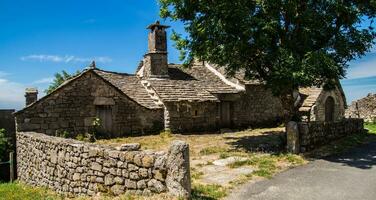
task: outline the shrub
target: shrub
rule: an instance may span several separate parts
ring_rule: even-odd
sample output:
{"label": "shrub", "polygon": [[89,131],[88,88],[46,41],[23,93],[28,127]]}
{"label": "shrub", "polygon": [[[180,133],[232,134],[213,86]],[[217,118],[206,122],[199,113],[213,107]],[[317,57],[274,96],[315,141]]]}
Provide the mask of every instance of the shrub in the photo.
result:
{"label": "shrub", "polygon": [[8,157],[9,150],[11,149],[11,145],[8,138],[6,137],[5,133],[5,129],[0,129],[0,161],[6,161],[6,160]]}

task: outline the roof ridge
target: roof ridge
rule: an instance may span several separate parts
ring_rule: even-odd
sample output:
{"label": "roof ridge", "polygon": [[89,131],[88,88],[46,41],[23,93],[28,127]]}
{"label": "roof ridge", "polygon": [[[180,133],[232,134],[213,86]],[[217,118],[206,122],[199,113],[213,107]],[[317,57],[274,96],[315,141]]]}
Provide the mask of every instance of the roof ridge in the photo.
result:
{"label": "roof ridge", "polygon": [[101,69],[96,68],[92,70],[94,70],[103,72],[107,73],[111,73],[119,75],[134,76],[136,76],[136,74],[132,74],[123,72],[118,72],[106,70],[103,70]]}

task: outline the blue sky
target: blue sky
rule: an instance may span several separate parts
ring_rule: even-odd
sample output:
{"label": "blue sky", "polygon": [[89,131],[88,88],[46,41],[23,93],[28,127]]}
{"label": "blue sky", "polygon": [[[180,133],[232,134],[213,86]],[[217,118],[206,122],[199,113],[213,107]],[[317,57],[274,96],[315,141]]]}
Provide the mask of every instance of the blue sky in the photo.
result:
{"label": "blue sky", "polygon": [[[133,73],[147,48],[147,25],[159,19],[157,0],[110,0],[106,1],[92,0],[68,0],[62,1],[40,0],[36,1],[24,0],[0,0],[0,108],[22,108],[24,103],[24,88],[32,86],[38,87],[40,96],[44,95],[43,91],[51,81],[54,73],[64,70],[71,72],[81,70],[89,64],[91,60],[95,59],[99,68],[107,70]],[[349,101],[364,96],[370,92],[376,92],[376,50],[361,59],[351,63],[348,75],[349,80],[343,82],[345,91]],[[169,63],[179,63],[178,53],[173,46],[173,42],[169,42]],[[161,22],[172,26],[168,33],[173,29],[179,32],[183,30],[181,23]]]}

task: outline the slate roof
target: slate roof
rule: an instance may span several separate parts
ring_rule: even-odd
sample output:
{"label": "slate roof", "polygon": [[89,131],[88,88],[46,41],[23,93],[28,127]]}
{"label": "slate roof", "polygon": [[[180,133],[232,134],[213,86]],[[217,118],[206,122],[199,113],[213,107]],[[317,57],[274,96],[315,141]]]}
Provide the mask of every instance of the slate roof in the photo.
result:
{"label": "slate roof", "polygon": [[211,71],[204,66],[203,63],[194,63],[191,67],[185,68],[181,65],[170,64],[168,70],[169,74],[169,78],[159,78],[161,79],[153,78],[144,80],[140,77],[134,75],[112,72],[96,69],[93,71],[96,73],[121,91],[129,97],[141,105],[151,109],[161,108],[161,105],[156,102],[154,95],[150,90],[154,91],[161,101],[169,102],[176,101],[198,101],[196,102],[211,101],[217,102],[219,101],[215,94],[224,93],[232,94],[241,92],[236,88],[227,84]]}
{"label": "slate roof", "polygon": [[[188,68],[184,68],[181,66],[176,66],[174,67],[178,67],[183,71],[193,77],[197,80],[199,80],[199,85],[204,89],[214,94],[225,93],[237,93],[240,91],[234,87],[227,84],[223,81],[215,74],[208,69],[208,68],[204,66],[202,62],[201,63],[195,62],[192,66]],[[170,73],[170,77],[175,77],[175,75]]]}
{"label": "slate roof", "polygon": [[141,105],[148,108],[152,109],[156,109],[161,108],[161,106],[155,103],[155,102],[148,93],[146,89],[143,86],[140,79],[137,76],[123,73],[118,73],[95,69],[94,72],[106,80],[114,86],[120,90],[130,98],[132,99]]}

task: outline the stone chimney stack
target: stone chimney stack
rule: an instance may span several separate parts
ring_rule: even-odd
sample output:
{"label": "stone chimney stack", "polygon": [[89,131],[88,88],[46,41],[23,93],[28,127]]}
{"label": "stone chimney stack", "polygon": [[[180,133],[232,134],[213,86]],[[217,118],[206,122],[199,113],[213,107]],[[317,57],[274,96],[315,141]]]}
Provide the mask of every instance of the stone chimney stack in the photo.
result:
{"label": "stone chimney stack", "polygon": [[144,76],[148,78],[168,78],[168,71],[167,48],[167,37],[166,30],[170,26],[161,25],[158,20],[157,22],[148,26],[147,29],[151,29],[148,36],[148,53],[144,57]]}
{"label": "stone chimney stack", "polygon": [[37,101],[38,96],[38,92],[37,88],[26,88],[25,92],[26,106],[27,106]]}

